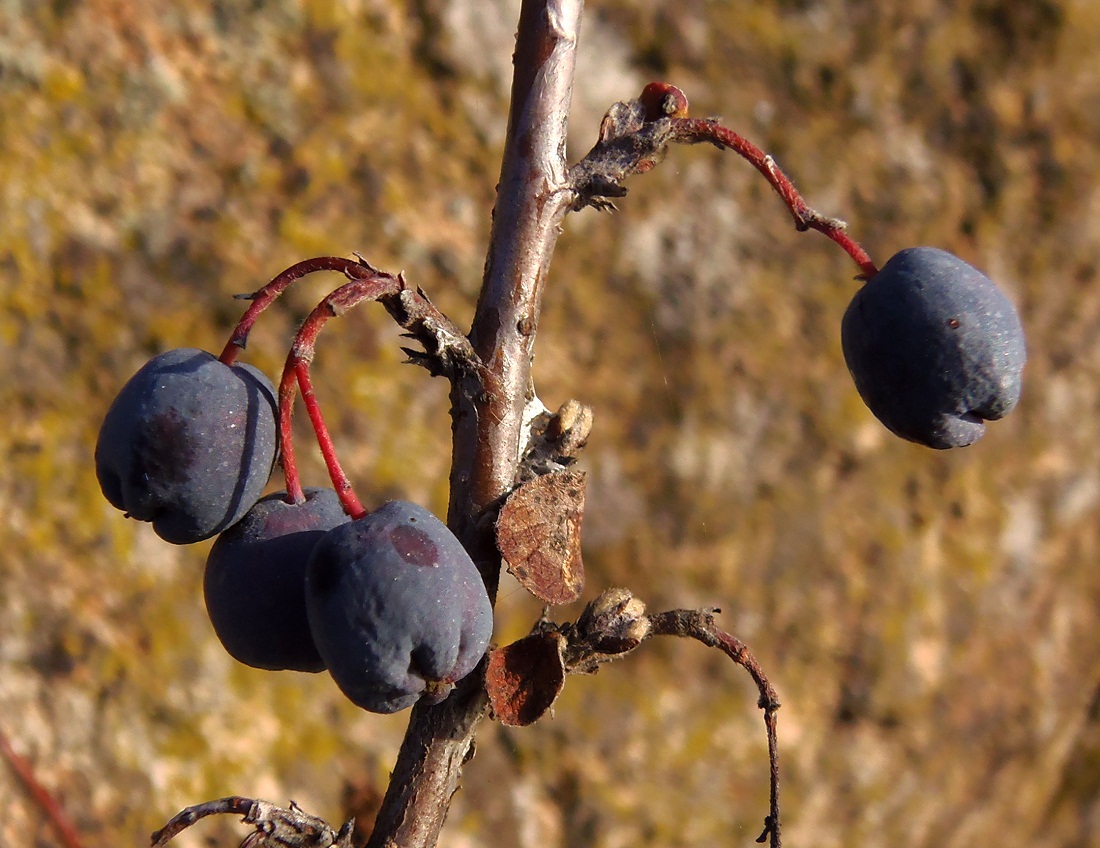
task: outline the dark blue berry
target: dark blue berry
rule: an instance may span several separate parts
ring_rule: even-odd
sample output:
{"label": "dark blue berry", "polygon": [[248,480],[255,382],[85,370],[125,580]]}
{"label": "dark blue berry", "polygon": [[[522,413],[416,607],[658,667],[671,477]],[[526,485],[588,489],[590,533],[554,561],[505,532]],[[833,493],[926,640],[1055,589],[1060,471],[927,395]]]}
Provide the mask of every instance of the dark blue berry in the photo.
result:
{"label": "dark blue berry", "polygon": [[315,642],[334,679],[347,697],[365,710],[381,713],[397,712],[424,698],[433,702],[444,699],[456,681],[473,671],[489,645],[492,629],[492,609],[480,575],[466,551],[446,526],[427,510],[407,502],[390,502],[364,517],[330,531],[314,548],[306,580],[307,609]]}
{"label": "dark blue berry", "polygon": [[842,321],[842,344],[846,362],[861,397],[875,416],[897,436],[940,450],[968,445],[983,436],[985,421],[999,419],[1011,411],[1019,401],[1026,350],[1023,332],[1017,312],[1004,293],[981,272],[949,253],[929,246],[901,250],[856,293]]}
{"label": "dark blue berry", "polygon": [[95,452],[96,472],[105,497],[115,506],[135,519],[152,522],[155,533],[175,545],[197,542],[217,534],[239,520],[261,496],[272,471],[277,453],[276,403],[274,389],[265,376],[249,365],[225,365],[210,353],[194,349],[177,349],[161,354],[145,365],[127,382],[109,408],[99,434]]}
{"label": "dark blue berry", "polygon": [[314,547],[326,532],[349,521],[334,489],[306,489],[303,503],[288,503],[285,491],[262,498],[241,521],[219,535],[208,556],[204,581],[204,594],[208,613],[215,631],[228,653],[240,662],[260,669],[320,672],[326,667],[314,644],[307,618],[305,598],[305,570]]}

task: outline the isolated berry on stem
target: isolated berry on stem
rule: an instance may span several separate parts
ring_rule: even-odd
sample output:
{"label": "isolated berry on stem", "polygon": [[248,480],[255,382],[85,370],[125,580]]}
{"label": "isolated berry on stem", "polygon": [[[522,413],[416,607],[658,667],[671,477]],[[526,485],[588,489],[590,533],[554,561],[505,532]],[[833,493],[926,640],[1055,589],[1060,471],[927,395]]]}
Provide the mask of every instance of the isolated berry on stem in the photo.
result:
{"label": "isolated berry on stem", "polygon": [[937,449],[967,446],[983,436],[986,421],[1002,418],[1016,406],[1020,396],[1027,347],[1018,314],[1006,295],[987,276],[957,257],[938,248],[920,247],[900,251],[854,295],[842,321],[842,343],[845,359],[859,393],[873,414],[889,429],[902,438]]}

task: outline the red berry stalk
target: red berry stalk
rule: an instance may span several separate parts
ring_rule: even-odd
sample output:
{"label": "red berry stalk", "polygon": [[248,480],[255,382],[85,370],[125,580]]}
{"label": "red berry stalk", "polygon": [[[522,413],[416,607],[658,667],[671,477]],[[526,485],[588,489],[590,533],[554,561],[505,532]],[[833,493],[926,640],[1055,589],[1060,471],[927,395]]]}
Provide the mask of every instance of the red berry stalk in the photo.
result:
{"label": "red berry stalk", "polygon": [[[292,429],[292,422],[295,388],[301,386],[306,405],[334,484],[346,511],[354,518],[365,513],[340,466],[312,390],[307,366],[301,360],[303,356],[313,357],[312,342],[327,316],[318,325],[307,345],[296,355],[300,347],[299,339],[310,323],[310,318],[300,331],[284,368],[279,387],[279,426],[281,453],[288,503],[303,503],[305,498],[295,459]],[[286,269],[257,291],[241,297],[252,301],[234,329],[218,360],[230,366],[246,346],[250,332],[259,316],[294,282],[312,273],[320,271],[334,271],[342,273],[351,280],[373,285],[378,290],[370,299],[398,290],[396,278],[378,271],[362,260],[330,256],[323,256],[302,261]],[[338,306],[339,298],[332,307],[326,306],[343,288],[327,296],[318,309],[347,309]],[[368,284],[367,291],[375,291]]]}
{"label": "red berry stalk", "polygon": [[297,386],[296,370],[289,357],[283,370],[278,391],[280,461],[284,472],[287,504],[301,504],[306,500],[296,462],[292,430],[292,421],[295,393]]}
{"label": "red berry stalk", "polygon": [[304,321],[296,336],[286,361],[280,386],[280,434],[283,446],[283,463],[287,484],[288,500],[299,502],[303,498],[301,485],[295,465],[290,423],[295,380],[299,387],[332,483],[347,514],[354,520],[367,514],[342,467],[314,391],[310,373],[310,364],[314,356],[316,340],[321,330],[330,318],[341,316],[349,309],[365,301],[374,301],[387,295],[395,295],[402,289],[398,277],[359,265],[356,278],[327,295]]}
{"label": "red berry stalk", "polygon": [[[846,224],[841,220],[822,215],[808,205],[787,176],[776,164],[772,157],[737,133],[723,126],[715,119],[688,118],[689,102],[683,91],[676,86],[663,82],[652,82],[644,88],[637,101],[642,122],[649,124],[664,119],[669,119],[671,133],[666,140],[681,143],[709,142],[722,149],[730,149],[744,158],[760,172],[779,195],[790,212],[799,231],[817,230],[838,244],[859,265],[861,278],[868,279],[879,271],[866,252],[846,232]],[[632,169],[634,173],[648,171],[657,160],[636,163]]]}
{"label": "red berry stalk", "polygon": [[350,260],[342,257],[324,256],[301,261],[283,271],[263,287],[249,295],[238,296],[251,302],[235,328],[219,357],[220,361],[227,365],[232,365],[241,350],[245,348],[252,328],[261,313],[285,290],[294,282],[311,273],[328,270],[342,273],[350,279],[359,279],[374,270],[360,260]]}
{"label": "red berry stalk", "polygon": [[792,216],[799,231],[817,230],[838,244],[860,267],[860,277],[867,279],[878,273],[878,269],[864,249],[846,233],[846,222],[823,215],[810,207],[788,177],[777,165],[772,157],[748,140],[714,120],[682,117],[672,117],[673,140],[691,143],[709,142],[723,149],[730,149],[748,161],[764,176],[786,205]]}

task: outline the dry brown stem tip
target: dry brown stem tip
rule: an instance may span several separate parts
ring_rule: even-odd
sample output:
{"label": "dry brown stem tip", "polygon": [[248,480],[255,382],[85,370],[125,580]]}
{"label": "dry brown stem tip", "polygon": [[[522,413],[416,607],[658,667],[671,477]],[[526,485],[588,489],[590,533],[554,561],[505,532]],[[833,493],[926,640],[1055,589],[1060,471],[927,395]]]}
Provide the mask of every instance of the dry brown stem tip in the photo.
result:
{"label": "dry brown stem tip", "polygon": [[354,820],[347,821],[337,830],[321,819],[306,813],[293,802],[285,809],[270,802],[238,796],[232,796],[191,806],[181,811],[151,837],[152,848],[161,848],[181,832],[207,816],[219,814],[241,814],[243,823],[254,825],[254,830],[242,841],[241,848],[351,848]]}

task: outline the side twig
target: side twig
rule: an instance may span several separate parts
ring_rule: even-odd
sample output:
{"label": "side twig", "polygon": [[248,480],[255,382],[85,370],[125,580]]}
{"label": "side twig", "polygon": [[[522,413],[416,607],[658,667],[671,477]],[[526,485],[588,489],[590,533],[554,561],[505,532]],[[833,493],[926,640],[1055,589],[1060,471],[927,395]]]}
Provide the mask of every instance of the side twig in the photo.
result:
{"label": "side twig", "polygon": [[768,741],[770,770],[770,809],[761,834],[756,841],[762,843],[769,840],[771,848],[781,848],[779,792],[779,776],[776,713],[780,706],[777,694],[759,664],[746,645],[734,636],[721,630],[716,623],[712,614],[718,610],[675,610],[649,615],[650,636],[667,635],[692,638],[708,646],[720,649],[732,660],[746,669],[756,684],[760,694],[758,705],[763,711]]}
{"label": "side twig", "polygon": [[490,652],[486,680],[493,716],[507,726],[528,726],[549,712],[561,692],[567,674],[595,674],[603,665],[635,651],[643,642],[658,635],[691,638],[718,649],[747,670],[757,686],[768,739],[770,774],[770,807],[758,842],[770,841],[771,848],[781,848],[778,755],[776,713],[781,703],[761,666],[743,642],[719,628],[714,618],[717,609],[675,610],[647,615],[644,603],[625,588],[611,588],[592,600],[574,623],[557,624],[543,616],[526,637]]}
{"label": "side twig", "polygon": [[151,834],[151,848],[162,848],[173,838],[202,819],[215,814],[241,814],[243,823],[253,825],[254,829],[241,844],[241,848],[351,848],[354,820],[348,821],[337,831],[323,820],[306,813],[293,802],[286,809],[266,801],[238,796],[232,796],[195,805],[182,810],[161,829]]}

